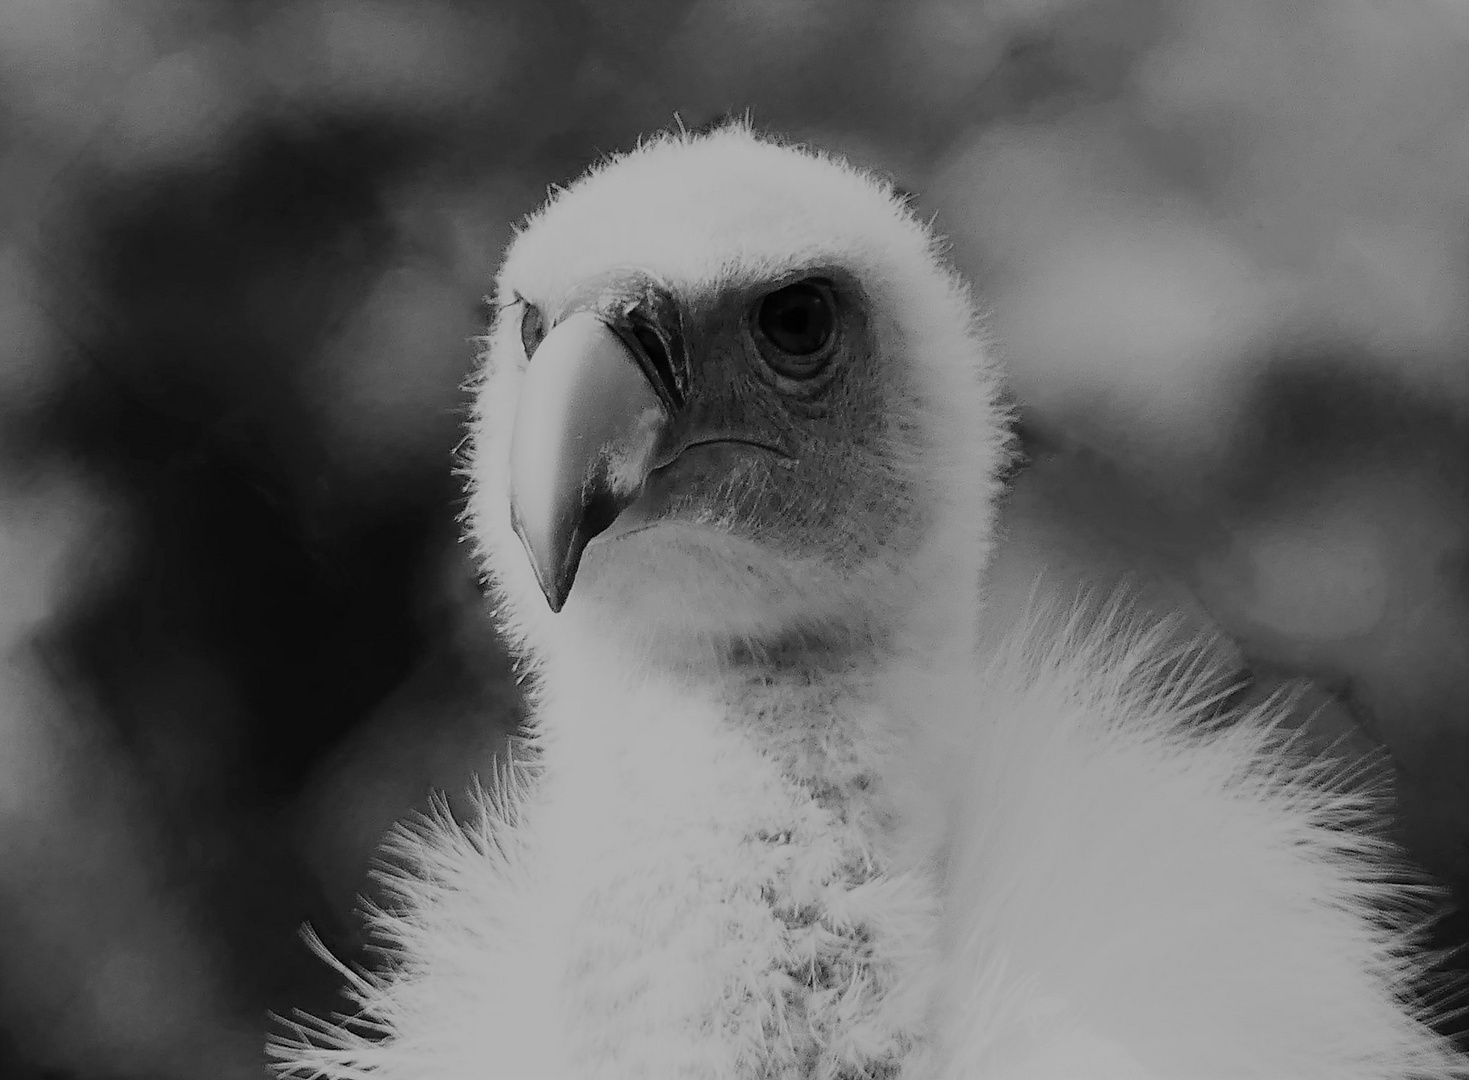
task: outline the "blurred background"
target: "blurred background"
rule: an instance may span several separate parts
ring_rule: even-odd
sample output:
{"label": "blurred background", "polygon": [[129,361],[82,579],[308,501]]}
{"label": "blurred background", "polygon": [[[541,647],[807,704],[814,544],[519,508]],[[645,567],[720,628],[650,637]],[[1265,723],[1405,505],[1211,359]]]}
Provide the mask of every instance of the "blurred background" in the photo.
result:
{"label": "blurred background", "polygon": [[[334,1008],[337,978],[300,943],[307,920],[339,954],[363,959],[352,909],[382,831],[439,788],[456,796],[516,725],[519,701],[458,534],[459,486],[450,471],[489,280],[513,223],[590,161],[678,118],[691,126],[749,109],[757,123],[845,152],[913,190],[985,297],[1024,412],[1031,465],[1016,478],[996,592],[1045,570],[1052,584],[1105,590],[1120,581],[1217,629],[1259,686],[1309,676],[1329,734],[1388,753],[1399,790],[1396,828],[1419,862],[1469,899],[1469,7],[1459,0],[634,0],[627,2],[396,0],[0,0],[0,1076],[26,1078],[259,1078],[269,1011]],[[1469,930],[1451,917],[1439,943],[1461,947]]]}

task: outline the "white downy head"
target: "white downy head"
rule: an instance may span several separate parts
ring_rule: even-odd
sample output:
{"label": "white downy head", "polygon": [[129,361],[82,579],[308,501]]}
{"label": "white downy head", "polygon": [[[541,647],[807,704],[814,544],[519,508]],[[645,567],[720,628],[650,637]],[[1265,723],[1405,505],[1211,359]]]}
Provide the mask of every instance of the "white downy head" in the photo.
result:
{"label": "white downy head", "polygon": [[764,139],[738,123],[704,135],[668,134],[594,167],[529,220],[511,246],[498,281],[498,315],[489,333],[473,431],[471,524],[509,627],[542,656],[564,642],[596,642],[658,665],[806,642],[830,651],[841,641],[889,642],[921,621],[937,640],[966,636],[993,521],[993,500],[1005,453],[1006,421],[967,289],[947,265],[937,240],[890,185],[833,157]]}

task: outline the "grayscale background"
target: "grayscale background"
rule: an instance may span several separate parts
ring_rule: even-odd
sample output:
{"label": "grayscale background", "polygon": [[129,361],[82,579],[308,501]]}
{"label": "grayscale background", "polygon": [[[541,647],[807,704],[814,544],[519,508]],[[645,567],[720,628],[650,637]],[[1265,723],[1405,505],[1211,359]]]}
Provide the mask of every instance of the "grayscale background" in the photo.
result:
{"label": "grayscale background", "polygon": [[[1384,754],[1399,782],[1397,830],[1421,862],[1469,899],[1469,6],[1456,0],[797,0],[467,3],[448,0],[0,0],[0,1076],[60,1080],[259,1078],[269,1011],[336,1008],[335,977],[299,940],[306,921],[341,955],[368,961],[352,911],[382,831],[439,789],[457,796],[515,726],[519,701],[455,523],[462,499],[450,471],[489,280],[513,222],[597,156],[680,119],[692,127],[747,108],[757,123],[843,152],[894,177],[953,240],[953,256],[983,293],[1024,414],[1033,467],[1016,481],[1002,574],[1106,591],[1121,582],[1224,632],[1261,687],[1309,676],[1324,738]],[[1461,947],[1469,933],[1451,917],[1440,944]]]}

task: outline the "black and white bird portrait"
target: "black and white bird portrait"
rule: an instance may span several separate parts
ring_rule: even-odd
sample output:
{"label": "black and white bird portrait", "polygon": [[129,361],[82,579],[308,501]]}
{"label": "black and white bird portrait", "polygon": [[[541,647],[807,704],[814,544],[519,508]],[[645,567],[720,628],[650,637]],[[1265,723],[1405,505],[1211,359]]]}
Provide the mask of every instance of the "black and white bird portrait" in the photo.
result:
{"label": "black and white bird portrait", "polygon": [[0,1080],[1469,1080],[1469,2],[1460,0],[304,0],[0,0]]}
{"label": "black and white bird portrait", "polygon": [[532,701],[527,741],[486,787],[478,817],[462,826],[444,814],[398,834],[392,899],[371,916],[388,963],[351,977],[356,1014],[310,1025],[276,1049],[294,1075],[354,1079],[577,1078],[1088,1080],[1227,1078],[1422,1080],[1467,1074],[1414,995],[1427,964],[1414,943],[1416,896],[1353,777],[1282,730],[1284,702],[1221,709],[1211,664],[1115,606],[1088,620],[1080,606],[1037,605],[999,635],[982,635],[1000,481],[1013,453],[1001,371],[968,288],[947,264],[942,241],[885,182],[838,159],[730,123],[704,135],[662,134],[595,166],[526,222],[504,258],[476,391],[468,525]]}

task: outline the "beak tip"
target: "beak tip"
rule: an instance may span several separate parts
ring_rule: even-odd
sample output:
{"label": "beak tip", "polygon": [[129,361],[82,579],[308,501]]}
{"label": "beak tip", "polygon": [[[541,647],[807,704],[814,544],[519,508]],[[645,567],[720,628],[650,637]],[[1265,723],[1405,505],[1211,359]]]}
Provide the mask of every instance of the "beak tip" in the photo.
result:
{"label": "beak tip", "polygon": [[532,567],[537,583],[541,590],[551,611],[556,614],[561,611],[569,594],[574,576],[574,572],[561,574],[551,577],[544,575],[538,562],[532,557]]}
{"label": "beak tip", "polygon": [[573,574],[561,574],[554,582],[542,583],[542,590],[550,609],[554,613],[559,613],[562,609],[571,589]]}
{"label": "beak tip", "polygon": [[548,544],[538,544],[529,536],[519,509],[518,501],[512,498],[511,507],[511,521],[513,529],[519,539],[526,554],[536,581],[552,612],[559,613],[564,605],[575,577],[577,559],[569,553],[559,573],[549,576],[543,567],[542,550],[563,550],[566,545]]}

